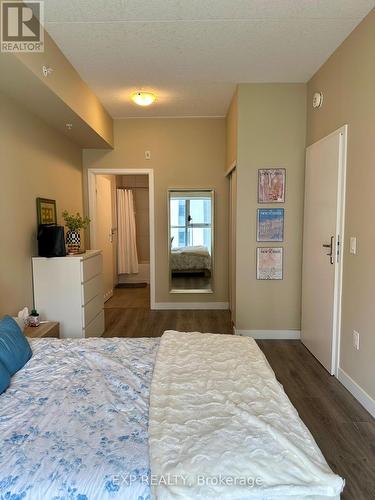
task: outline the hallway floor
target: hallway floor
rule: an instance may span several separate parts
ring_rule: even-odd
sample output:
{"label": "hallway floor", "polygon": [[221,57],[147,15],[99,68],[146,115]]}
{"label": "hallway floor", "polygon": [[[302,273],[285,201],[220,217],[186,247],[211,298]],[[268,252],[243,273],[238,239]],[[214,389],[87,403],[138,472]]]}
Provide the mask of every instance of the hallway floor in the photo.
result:
{"label": "hallway floor", "polygon": [[233,334],[229,310],[150,310],[150,287],[143,288],[114,289],[114,296],[105,303],[105,321],[106,329],[103,337],[159,337],[165,330],[196,331]]}
{"label": "hallway floor", "polygon": [[112,309],[117,308],[122,309],[135,308],[150,309],[150,289],[149,284],[147,287],[139,288],[114,288],[114,295],[105,303],[104,308],[107,309]]}

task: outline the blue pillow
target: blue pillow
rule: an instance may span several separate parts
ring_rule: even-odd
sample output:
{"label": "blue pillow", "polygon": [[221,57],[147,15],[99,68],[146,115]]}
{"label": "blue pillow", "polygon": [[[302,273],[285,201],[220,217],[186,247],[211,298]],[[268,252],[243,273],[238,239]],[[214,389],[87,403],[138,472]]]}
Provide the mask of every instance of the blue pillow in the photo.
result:
{"label": "blue pillow", "polygon": [[0,362],[0,394],[1,394],[9,387],[10,383],[10,375],[8,371],[2,362]]}
{"label": "blue pillow", "polygon": [[0,360],[8,371],[11,376],[15,374],[18,370],[22,368],[31,357],[32,353],[30,346],[26,338],[22,332],[19,326],[11,316],[5,316],[0,322]]}

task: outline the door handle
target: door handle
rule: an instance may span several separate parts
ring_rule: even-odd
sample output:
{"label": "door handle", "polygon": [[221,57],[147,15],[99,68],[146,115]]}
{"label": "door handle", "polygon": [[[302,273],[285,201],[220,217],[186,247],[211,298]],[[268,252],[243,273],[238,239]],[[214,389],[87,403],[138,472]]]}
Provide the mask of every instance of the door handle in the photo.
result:
{"label": "door handle", "polygon": [[329,248],[330,250],[328,254],[327,252],[327,256],[331,257],[330,258],[330,264],[334,264],[333,251],[334,240],[334,236],[331,236],[330,243],[328,244],[322,244],[323,248]]}

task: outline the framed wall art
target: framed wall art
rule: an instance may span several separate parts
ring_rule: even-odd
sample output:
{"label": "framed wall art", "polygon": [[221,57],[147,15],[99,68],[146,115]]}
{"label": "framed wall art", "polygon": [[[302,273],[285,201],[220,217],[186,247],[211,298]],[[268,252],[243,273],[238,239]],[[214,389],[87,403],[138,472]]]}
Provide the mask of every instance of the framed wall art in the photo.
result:
{"label": "framed wall art", "polygon": [[49,224],[57,224],[56,200],[41,198],[36,198],[37,210],[37,219],[38,225]]}
{"label": "framed wall art", "polygon": [[261,209],[257,209],[257,242],[282,242],[284,239],[284,208],[269,208]]}
{"label": "framed wall art", "polygon": [[257,280],[283,280],[283,248],[281,247],[278,248],[274,247],[257,247]]}
{"label": "framed wall art", "polygon": [[258,169],[258,203],[285,203],[286,168],[269,168],[267,169]]}

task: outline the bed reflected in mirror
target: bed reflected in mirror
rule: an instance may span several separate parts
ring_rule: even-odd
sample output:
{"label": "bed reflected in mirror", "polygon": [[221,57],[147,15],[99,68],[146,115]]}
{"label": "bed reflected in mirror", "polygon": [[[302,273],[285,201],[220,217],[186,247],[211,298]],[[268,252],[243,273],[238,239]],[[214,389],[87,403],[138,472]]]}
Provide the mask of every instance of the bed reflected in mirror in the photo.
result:
{"label": "bed reflected in mirror", "polygon": [[178,190],[168,190],[169,217],[168,234],[169,256],[170,291],[174,293],[213,293],[214,233],[214,192],[210,190]]}

